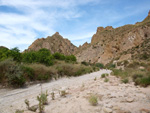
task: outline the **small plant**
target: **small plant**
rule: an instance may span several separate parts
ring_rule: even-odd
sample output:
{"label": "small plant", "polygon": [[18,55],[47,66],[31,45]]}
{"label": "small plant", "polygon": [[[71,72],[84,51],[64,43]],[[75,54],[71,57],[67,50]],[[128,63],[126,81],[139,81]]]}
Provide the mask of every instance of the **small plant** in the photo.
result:
{"label": "small plant", "polygon": [[28,110],[35,112],[36,112],[36,111],[38,108],[38,106],[36,105],[30,107],[29,100],[25,99],[25,101],[24,101],[26,105]]}
{"label": "small plant", "polygon": [[47,105],[48,103],[47,95],[48,97],[47,89],[45,93],[41,93],[41,97],[44,105]]}
{"label": "small plant", "polygon": [[24,101],[26,105],[28,110],[29,110],[30,106],[29,101],[28,99],[24,99],[26,100]]}
{"label": "small plant", "polygon": [[95,81],[98,79],[95,77],[94,80]]}
{"label": "small plant", "polygon": [[110,80],[107,78],[105,78],[104,82],[108,82]]}
{"label": "small plant", "polygon": [[44,106],[43,101],[41,95],[39,96],[37,96],[37,100],[39,101],[39,106],[38,104],[39,109],[39,113],[43,113],[44,111]]}
{"label": "small plant", "polygon": [[17,109],[15,113],[24,113],[24,110],[21,110]]}
{"label": "small plant", "polygon": [[51,96],[52,100],[55,100],[55,93],[53,92],[52,91]]}
{"label": "small plant", "polygon": [[126,79],[122,79],[122,82],[126,84],[127,83],[129,82],[128,78],[124,78]]}
{"label": "small plant", "polygon": [[94,95],[91,95],[89,98],[89,102],[92,106],[96,106],[98,103],[98,97]]}
{"label": "small plant", "polygon": [[105,73],[101,75],[101,78],[104,78],[109,75],[106,73]]}
{"label": "small plant", "polygon": [[60,91],[60,96],[62,97],[66,97],[66,93],[67,94],[65,90],[61,90],[63,91]]}

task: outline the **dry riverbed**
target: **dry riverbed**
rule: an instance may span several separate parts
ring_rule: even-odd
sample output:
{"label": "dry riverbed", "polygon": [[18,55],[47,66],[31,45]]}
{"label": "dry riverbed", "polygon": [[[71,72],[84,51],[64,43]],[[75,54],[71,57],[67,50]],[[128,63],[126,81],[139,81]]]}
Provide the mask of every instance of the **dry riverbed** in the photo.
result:
{"label": "dry riverbed", "polygon": [[[100,70],[100,71],[89,74],[83,75],[83,76],[67,78],[63,78],[56,81],[54,81],[47,83],[42,84],[42,90],[44,93],[47,89],[49,94],[48,98],[48,102],[49,104],[45,106],[45,113],[150,113],[150,87],[144,88],[138,86],[134,86],[134,83],[124,84],[120,82],[119,78],[109,75],[108,77],[109,81],[108,82],[104,82],[105,78],[101,78],[101,74],[106,73],[110,74],[111,71],[107,70]],[[40,84],[38,84],[28,87],[29,88],[10,90],[12,89],[0,89],[0,113],[15,113],[16,109],[26,110],[25,111],[25,113],[30,113],[30,111],[27,111],[26,106],[24,102],[25,98],[29,100],[31,105],[37,105],[38,103],[37,99],[36,98],[40,93],[41,92],[41,88]],[[93,94],[95,94],[98,98],[98,104],[97,106],[93,106],[89,104],[88,97]],[[67,93],[66,97],[61,97],[60,94],[59,94],[61,90],[65,90],[68,94]],[[51,92],[55,92],[55,100],[51,100]]]}

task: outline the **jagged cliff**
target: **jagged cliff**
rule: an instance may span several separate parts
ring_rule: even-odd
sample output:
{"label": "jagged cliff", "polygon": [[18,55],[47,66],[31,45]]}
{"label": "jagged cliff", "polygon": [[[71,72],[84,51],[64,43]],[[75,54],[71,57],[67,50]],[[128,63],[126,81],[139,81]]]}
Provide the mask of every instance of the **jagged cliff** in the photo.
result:
{"label": "jagged cliff", "polygon": [[[147,17],[141,22],[138,22],[134,25],[126,25],[115,29],[111,26],[105,27],[107,28],[99,27],[98,26],[97,30],[96,34],[93,35],[91,42],[88,46],[76,54],[78,61],[95,62],[99,62],[105,64],[109,63],[109,62],[117,57],[121,57],[120,58],[125,60],[126,59],[136,58],[134,53],[136,53],[136,48],[135,51],[129,52],[127,51],[129,50],[131,51],[131,49],[137,47],[137,46],[141,47],[140,45],[148,41],[150,37],[150,12],[149,12]],[[124,53],[128,53],[129,54],[124,54]],[[141,50],[140,53],[142,50],[141,48]],[[122,56],[123,55],[125,56]]]}
{"label": "jagged cliff", "polygon": [[37,51],[42,48],[45,48],[51,51],[51,53],[53,53],[57,52],[62,53],[66,55],[69,55],[74,54],[74,53],[77,49],[77,47],[72,44],[68,39],[64,39],[57,31],[54,35],[50,36],[46,37],[48,38],[43,38],[35,40],[29,47],[26,51]]}

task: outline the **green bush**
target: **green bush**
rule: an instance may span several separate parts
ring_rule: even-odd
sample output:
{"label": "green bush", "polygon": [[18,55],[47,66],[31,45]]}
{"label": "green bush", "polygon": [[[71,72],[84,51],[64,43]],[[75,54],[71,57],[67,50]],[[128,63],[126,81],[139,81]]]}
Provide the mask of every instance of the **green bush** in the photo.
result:
{"label": "green bush", "polygon": [[98,103],[98,97],[94,95],[91,95],[89,98],[89,102],[92,106],[96,106]]}
{"label": "green bush", "polygon": [[76,57],[73,55],[68,55],[70,56],[66,56],[65,59],[66,62],[71,62],[69,61],[76,62],[77,61]]}
{"label": "green bush", "polygon": [[25,83],[26,79],[24,78],[23,73],[21,66],[16,63],[16,62],[11,59],[7,59],[1,62],[0,63],[0,74],[1,72],[0,77],[1,79],[0,80],[2,84],[8,84],[15,87],[22,87]]}
{"label": "green bush", "polygon": [[48,67],[42,64],[31,64],[27,66],[31,68],[32,68],[34,73],[34,77],[36,77],[33,79],[38,80],[45,80],[43,81],[51,80],[52,79],[55,74],[56,76],[57,70],[56,69],[52,67]]}
{"label": "green bush", "polygon": [[35,80],[34,71],[31,67],[23,66],[22,67],[24,77],[27,77],[25,78],[31,80],[29,81],[34,81]]}
{"label": "green bush", "polygon": [[23,75],[23,71],[22,71],[20,66],[18,65],[13,65],[9,67],[9,70],[7,70],[6,74],[5,74],[8,79],[8,83],[13,86],[16,87],[21,87],[25,84],[26,80]]}
{"label": "green bush", "polygon": [[59,53],[54,53],[53,56],[55,59],[60,60],[65,60],[65,56],[63,54]]}
{"label": "green bush", "polygon": [[104,78],[109,75],[106,73],[105,73],[101,75],[101,78]]}
{"label": "green bush", "polygon": [[96,67],[102,68],[103,70],[104,66],[102,63],[96,63],[96,65],[95,63]]}
{"label": "green bush", "polygon": [[107,78],[105,78],[104,82],[108,82],[110,80]]}
{"label": "green bush", "polygon": [[86,66],[90,65],[89,64],[88,62],[83,61],[80,63]]}
{"label": "green bush", "polygon": [[126,79],[122,79],[122,82],[126,84],[127,83],[129,82],[128,78],[124,78]]}
{"label": "green bush", "polygon": [[146,77],[141,78],[140,83],[141,86],[146,87],[149,85],[150,85],[150,76]]}

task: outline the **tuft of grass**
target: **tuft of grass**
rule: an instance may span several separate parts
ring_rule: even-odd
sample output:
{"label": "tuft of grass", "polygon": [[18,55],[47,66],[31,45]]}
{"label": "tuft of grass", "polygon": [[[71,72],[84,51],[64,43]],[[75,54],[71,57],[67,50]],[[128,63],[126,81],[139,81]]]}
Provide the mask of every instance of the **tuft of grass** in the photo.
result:
{"label": "tuft of grass", "polygon": [[129,82],[128,78],[124,78],[126,79],[122,79],[121,81],[126,84],[127,83]]}
{"label": "tuft of grass", "polygon": [[110,79],[106,78],[105,77],[104,82],[108,82],[109,80]]}
{"label": "tuft of grass", "polygon": [[18,109],[14,112],[17,113],[24,113],[24,110],[20,110]]}
{"label": "tuft of grass", "polygon": [[89,98],[89,102],[92,106],[96,106],[98,103],[98,97],[95,95],[91,95]]}
{"label": "tuft of grass", "polygon": [[52,100],[55,100],[55,93],[53,92],[52,91],[51,96]]}
{"label": "tuft of grass", "polygon": [[61,98],[62,97],[66,97],[67,94],[65,90],[61,90],[60,93]]}
{"label": "tuft of grass", "polygon": [[109,75],[106,73],[105,73],[101,75],[101,78],[104,78]]}
{"label": "tuft of grass", "polygon": [[95,77],[94,80],[95,81],[98,79]]}

